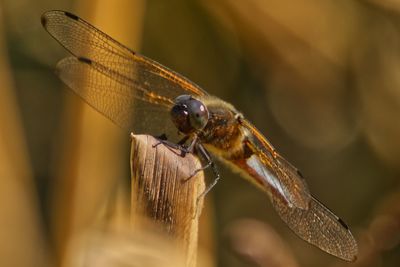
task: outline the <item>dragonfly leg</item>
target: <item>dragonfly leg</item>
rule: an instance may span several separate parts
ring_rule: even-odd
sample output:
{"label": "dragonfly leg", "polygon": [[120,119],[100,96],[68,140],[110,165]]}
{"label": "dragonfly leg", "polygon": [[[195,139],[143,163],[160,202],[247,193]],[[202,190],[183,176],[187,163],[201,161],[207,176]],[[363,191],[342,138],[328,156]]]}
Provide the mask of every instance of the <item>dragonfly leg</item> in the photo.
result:
{"label": "dragonfly leg", "polygon": [[212,170],[214,174],[215,178],[212,183],[210,183],[202,193],[197,196],[196,203],[196,210],[193,218],[197,217],[199,210],[199,202],[217,183],[220,178],[220,175],[216,166],[208,152],[201,143],[197,142],[196,141],[195,146],[197,151],[201,158],[207,162],[204,166],[198,169],[197,169],[187,178],[183,181],[187,181],[189,180],[193,177],[199,172],[211,167]]}
{"label": "dragonfly leg", "polygon": [[187,136],[183,137],[177,144],[181,146],[185,146],[184,145],[189,138],[188,134]]}
{"label": "dragonfly leg", "polygon": [[[154,148],[161,144],[162,144],[170,148],[179,150],[181,152],[180,156],[184,157],[187,153],[192,153],[193,149],[192,147],[190,151],[190,146],[192,146],[192,144],[191,143],[189,147],[187,147],[184,145],[189,138],[189,136],[186,136],[183,138],[177,143],[171,142],[167,140],[167,136],[164,134],[160,135],[162,136],[157,137],[158,141],[157,143],[152,146]],[[191,142],[195,142],[195,140]]]}
{"label": "dragonfly leg", "polygon": [[190,179],[196,175],[199,172],[211,167],[215,177],[213,181],[206,188],[197,198],[197,202],[207,194],[217,183],[220,178],[220,175],[216,165],[215,164],[208,152],[204,147],[202,144],[197,142],[195,145],[196,149],[198,153],[206,162],[206,164],[202,167],[198,169],[197,169],[187,178],[184,180],[186,181]]}
{"label": "dragonfly leg", "polygon": [[156,140],[157,138],[157,143],[152,145],[153,149],[154,148],[161,144],[166,144],[164,143],[168,142],[168,139],[166,134],[164,133],[158,136],[155,136]]}
{"label": "dragonfly leg", "polygon": [[186,147],[187,153],[193,153],[195,146],[200,145],[198,142],[198,138],[196,134],[188,146]]}

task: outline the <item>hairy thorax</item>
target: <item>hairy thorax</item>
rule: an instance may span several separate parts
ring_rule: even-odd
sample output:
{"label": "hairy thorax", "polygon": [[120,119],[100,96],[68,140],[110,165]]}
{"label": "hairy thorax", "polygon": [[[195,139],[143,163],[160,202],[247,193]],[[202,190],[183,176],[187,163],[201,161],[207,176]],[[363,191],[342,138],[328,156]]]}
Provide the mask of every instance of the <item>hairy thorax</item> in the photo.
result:
{"label": "hairy thorax", "polygon": [[242,116],[233,106],[219,99],[209,96],[200,99],[207,106],[209,113],[209,121],[205,127],[199,135],[200,140],[208,149],[217,154],[226,158],[229,158],[234,155],[242,152],[243,148],[244,133],[240,123]]}

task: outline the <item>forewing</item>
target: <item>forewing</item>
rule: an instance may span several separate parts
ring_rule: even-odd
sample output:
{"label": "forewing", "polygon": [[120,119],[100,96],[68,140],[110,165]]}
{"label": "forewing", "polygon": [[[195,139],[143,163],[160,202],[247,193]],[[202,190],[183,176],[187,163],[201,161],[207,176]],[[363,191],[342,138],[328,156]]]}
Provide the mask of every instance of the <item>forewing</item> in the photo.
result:
{"label": "forewing", "polygon": [[264,177],[266,182],[275,189],[276,193],[280,194],[289,207],[296,207],[302,209],[307,209],[311,198],[308,187],[305,180],[299,171],[275,151],[273,147],[259,131],[251,124],[246,120],[242,119],[242,126],[247,129],[248,145],[254,154],[254,158],[248,158],[247,163],[251,168],[258,167],[255,171],[259,174],[260,178]]}
{"label": "forewing", "polygon": [[69,57],[62,60],[57,64],[56,71],[61,80],[90,105],[121,127],[139,133],[143,133],[159,135],[164,133],[168,135],[176,135],[176,128],[173,126],[169,116],[168,108],[173,104],[166,99],[157,97],[147,90],[145,85],[137,82],[112,71],[97,63],[73,57]]}
{"label": "forewing", "polygon": [[357,257],[358,251],[357,244],[353,236],[345,223],[321,203],[312,197],[310,201],[309,209],[306,210],[294,207],[290,207],[279,199],[273,199],[272,204],[284,222],[300,237],[306,241],[335,256],[347,261],[355,261]]}
{"label": "forewing", "polygon": [[[108,74],[110,78],[114,78],[114,73],[121,77],[136,81],[135,84],[140,84],[159,96],[173,100],[178,96],[184,94],[188,94],[201,96],[206,94],[201,88],[186,78],[154,61],[136,53],[80,18],[70,13],[62,11],[48,11],[42,15],[42,23],[44,28],[63,46],[77,58],[89,61],[101,65],[108,70]],[[137,89],[133,86],[132,90]]]}

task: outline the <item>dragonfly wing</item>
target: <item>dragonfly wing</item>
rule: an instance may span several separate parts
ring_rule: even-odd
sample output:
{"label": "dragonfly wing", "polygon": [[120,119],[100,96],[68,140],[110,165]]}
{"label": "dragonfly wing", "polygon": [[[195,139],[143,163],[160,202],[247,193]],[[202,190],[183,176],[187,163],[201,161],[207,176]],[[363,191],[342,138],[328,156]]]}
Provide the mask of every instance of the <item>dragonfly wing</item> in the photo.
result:
{"label": "dragonfly wing", "polygon": [[[114,72],[95,62],[80,58],[69,57],[62,60],[57,64],[56,71],[61,80],[77,94],[84,99],[87,103],[121,127],[128,130],[133,130],[137,133],[148,133],[158,135],[165,133],[168,137],[171,135],[175,136],[176,132],[169,117],[168,110],[172,104],[168,99],[158,98],[149,92],[147,87],[143,84],[138,83],[134,80],[128,79]],[[165,132],[170,128],[172,132]]]}
{"label": "dragonfly wing", "polygon": [[[246,120],[242,120],[242,125],[247,131],[246,135],[248,139],[246,144],[253,156],[248,159],[247,160],[246,164],[248,168],[253,169],[253,172],[258,180],[262,180],[271,187],[275,189],[276,193],[280,194],[280,197],[285,200],[288,206],[292,208],[292,206],[303,209],[308,209],[311,197],[307,184],[305,180],[297,169],[281,156],[276,151],[263,135],[252,125]],[[257,169],[253,168],[258,165]]]}
{"label": "dragonfly wing", "polygon": [[208,94],[197,85],[181,75],[154,61],[136,53],[80,18],[68,12],[62,11],[48,11],[42,15],[42,25],[57,41],[76,57],[82,59],[86,59],[91,62],[95,62],[100,65],[109,70],[109,77],[114,79],[113,72],[128,79],[135,80],[136,84],[142,84],[151,89],[152,92],[162,97],[171,99],[172,101],[178,96],[184,94],[188,94],[200,96]]}
{"label": "dragonfly wing", "polygon": [[[298,192],[291,190],[292,183],[282,180],[275,170],[286,165],[276,165],[273,167],[259,156],[262,154],[253,154],[248,157],[233,158],[225,158],[226,162],[235,169],[240,170],[244,176],[267,192],[270,197],[273,206],[283,221],[301,238],[310,243],[331,254],[347,261],[355,261],[357,253],[357,243],[345,223],[322,204],[314,198],[306,191],[304,200],[308,199],[304,206],[301,206],[302,202],[297,200],[303,195],[294,195]],[[290,170],[291,174],[285,174],[293,176],[294,170]],[[295,168],[290,165],[285,168]],[[275,164],[282,164],[282,162]]]}
{"label": "dragonfly wing", "polygon": [[277,198],[272,200],[273,205],[281,218],[298,236],[311,244],[316,246],[328,253],[347,261],[355,261],[357,256],[358,251],[357,244],[354,238],[346,224],[321,203],[315,199],[311,197],[309,208],[306,210],[294,207],[290,207],[279,199]]}

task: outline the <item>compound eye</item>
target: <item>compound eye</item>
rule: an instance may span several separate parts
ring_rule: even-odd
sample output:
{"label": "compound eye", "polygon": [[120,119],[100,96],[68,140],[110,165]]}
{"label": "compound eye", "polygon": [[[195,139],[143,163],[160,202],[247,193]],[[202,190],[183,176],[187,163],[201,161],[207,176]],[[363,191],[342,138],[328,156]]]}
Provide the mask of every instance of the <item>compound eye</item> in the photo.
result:
{"label": "compound eye", "polygon": [[193,128],[190,124],[189,113],[187,109],[187,106],[182,104],[175,104],[171,110],[170,112],[171,116],[173,122],[180,132],[187,134],[193,132]]}
{"label": "compound eye", "polygon": [[178,129],[180,131],[185,134],[189,134],[202,129],[205,127],[208,121],[209,115],[208,111],[205,105],[200,101],[195,99],[189,95],[181,95],[175,99],[175,104],[171,110],[171,114],[172,120]]}
{"label": "compound eye", "polygon": [[190,123],[194,129],[199,130],[203,129],[206,125],[208,121],[209,117],[209,115],[208,111],[206,107],[202,102],[192,98],[192,100],[187,103],[188,107],[190,122]]}

